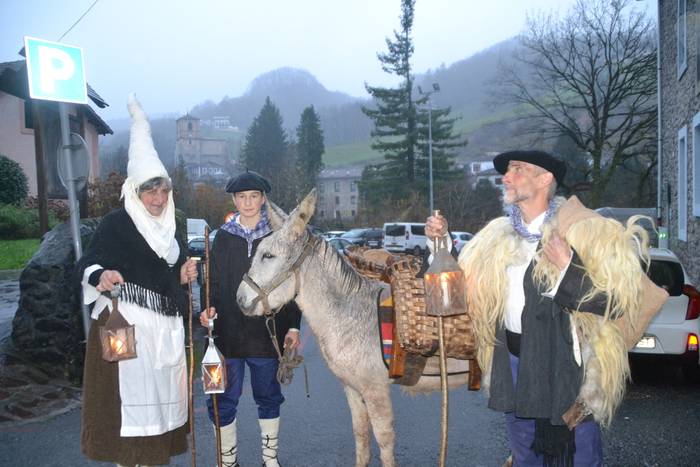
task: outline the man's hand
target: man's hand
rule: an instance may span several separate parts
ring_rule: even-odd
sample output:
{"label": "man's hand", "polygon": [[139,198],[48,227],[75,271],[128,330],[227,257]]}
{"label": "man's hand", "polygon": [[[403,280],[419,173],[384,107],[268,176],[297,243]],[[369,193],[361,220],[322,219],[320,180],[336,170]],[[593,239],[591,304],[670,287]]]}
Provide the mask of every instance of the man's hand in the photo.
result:
{"label": "man's hand", "polygon": [[197,275],[197,271],[196,262],[192,259],[188,259],[182,266],[180,272],[180,278],[181,284],[186,284],[196,279],[198,274]]}
{"label": "man's hand", "polygon": [[439,239],[443,237],[447,234],[448,230],[448,223],[446,219],[441,215],[427,217],[425,231],[427,237],[433,240]]}
{"label": "man's hand", "polygon": [[204,327],[208,327],[208,323],[210,319],[216,319],[217,316],[215,307],[209,307],[208,309],[202,310],[202,311],[199,316],[200,322],[200,324]]}
{"label": "man's hand", "polygon": [[122,276],[118,271],[114,270],[104,270],[100,276],[99,282],[96,288],[98,292],[112,291],[117,283],[124,284],[124,280]]}
{"label": "man's hand", "polygon": [[557,232],[554,232],[551,238],[543,247],[543,253],[548,260],[562,271],[567,267],[571,260],[572,254],[572,250],[566,242]]}
{"label": "man's hand", "polygon": [[299,347],[300,343],[299,334],[300,334],[298,330],[293,329],[288,331],[285,337],[284,342],[284,346],[286,349],[293,350]]}

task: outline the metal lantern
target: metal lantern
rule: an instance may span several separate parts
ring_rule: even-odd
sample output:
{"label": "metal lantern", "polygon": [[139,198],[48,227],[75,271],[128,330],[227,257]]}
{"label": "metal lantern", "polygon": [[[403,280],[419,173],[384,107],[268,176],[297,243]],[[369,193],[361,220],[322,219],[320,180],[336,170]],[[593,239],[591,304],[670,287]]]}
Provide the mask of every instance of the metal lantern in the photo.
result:
{"label": "metal lantern", "polygon": [[427,314],[433,316],[450,316],[466,313],[466,285],[464,274],[456,261],[447,250],[443,238],[441,243],[434,254],[434,258],[430,266],[424,275],[426,310]]}
{"label": "metal lantern", "polygon": [[135,326],[128,323],[118,309],[118,298],[121,292],[121,288],[118,283],[110,293],[113,307],[109,317],[104,325],[99,328],[100,339],[102,348],[102,357],[107,361],[113,362],[123,360],[134,358],[137,356],[136,349]]}
{"label": "metal lantern", "polygon": [[214,343],[214,339],[210,335],[207,349],[202,360],[202,373],[203,389],[205,394],[211,394],[224,393],[226,386],[226,366],[223,356]]}

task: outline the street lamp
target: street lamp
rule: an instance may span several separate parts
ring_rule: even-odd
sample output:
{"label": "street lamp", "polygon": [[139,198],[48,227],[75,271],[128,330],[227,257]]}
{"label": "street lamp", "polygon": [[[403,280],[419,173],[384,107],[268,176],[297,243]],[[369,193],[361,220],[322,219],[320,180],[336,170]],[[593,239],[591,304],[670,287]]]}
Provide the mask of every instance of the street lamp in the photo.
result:
{"label": "street lamp", "polygon": [[438,83],[433,83],[432,86],[433,90],[424,92],[423,91],[420,86],[417,87],[419,94],[427,96],[428,102],[428,115],[429,119],[428,130],[428,146],[429,178],[429,207],[431,214],[434,210],[433,195],[433,178],[432,155],[432,104],[431,95],[435,92],[440,92],[440,87]]}

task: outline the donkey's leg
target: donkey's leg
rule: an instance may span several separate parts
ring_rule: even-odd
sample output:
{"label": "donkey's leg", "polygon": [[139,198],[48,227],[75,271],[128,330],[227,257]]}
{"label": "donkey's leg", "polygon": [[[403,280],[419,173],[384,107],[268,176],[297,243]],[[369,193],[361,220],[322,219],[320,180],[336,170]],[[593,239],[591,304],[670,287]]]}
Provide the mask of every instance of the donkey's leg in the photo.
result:
{"label": "donkey's leg", "polygon": [[344,386],[351,412],[356,451],[356,467],[366,467],[369,463],[370,454],[369,419],[366,405],[361,396],[357,391],[349,386]]}
{"label": "donkey's leg", "polygon": [[380,448],[380,455],[383,467],[394,467],[395,463],[394,457],[395,435],[393,421],[393,412],[388,385],[379,385],[371,388],[363,394],[364,399],[369,415],[375,438]]}

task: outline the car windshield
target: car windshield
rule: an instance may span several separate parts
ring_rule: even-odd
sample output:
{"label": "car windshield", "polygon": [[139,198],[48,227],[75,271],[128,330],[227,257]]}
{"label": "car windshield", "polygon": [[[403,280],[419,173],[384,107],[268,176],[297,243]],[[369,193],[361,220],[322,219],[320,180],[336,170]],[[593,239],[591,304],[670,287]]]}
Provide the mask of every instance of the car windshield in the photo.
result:
{"label": "car windshield", "polygon": [[395,225],[389,225],[385,226],[386,237],[387,236],[403,236],[405,233],[405,226],[403,225],[393,224]]}
{"label": "car windshield", "polygon": [[652,259],[649,269],[647,273],[650,278],[654,283],[663,288],[672,296],[681,296],[684,283],[684,276],[682,268],[679,263],[671,261],[656,260]]}
{"label": "car windshield", "polygon": [[344,238],[351,237],[356,237],[360,236],[365,229],[353,229],[345,233],[340,237]]}

